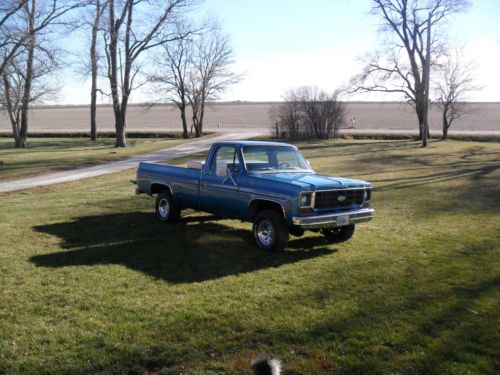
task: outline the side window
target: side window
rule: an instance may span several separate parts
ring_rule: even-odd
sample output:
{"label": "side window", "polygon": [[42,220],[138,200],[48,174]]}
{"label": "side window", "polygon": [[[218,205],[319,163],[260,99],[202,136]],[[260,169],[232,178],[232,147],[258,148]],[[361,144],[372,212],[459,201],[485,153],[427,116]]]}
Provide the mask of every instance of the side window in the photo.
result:
{"label": "side window", "polygon": [[222,146],[217,149],[216,152],[215,158],[213,158],[210,166],[210,170],[215,171],[216,169],[216,161],[226,161],[228,165],[229,170],[235,173],[240,171],[240,166],[239,159],[237,153],[236,148],[229,146]]}

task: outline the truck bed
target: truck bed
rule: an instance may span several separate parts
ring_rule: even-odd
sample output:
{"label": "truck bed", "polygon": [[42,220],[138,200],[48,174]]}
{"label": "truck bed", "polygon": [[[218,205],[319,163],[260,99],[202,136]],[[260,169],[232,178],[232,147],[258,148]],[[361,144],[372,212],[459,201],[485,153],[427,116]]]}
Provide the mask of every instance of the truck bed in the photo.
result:
{"label": "truck bed", "polygon": [[168,177],[168,179],[186,179],[191,180],[194,182],[199,182],[201,171],[200,169],[189,168],[162,164],[141,162],[139,165],[138,174],[140,176],[145,176],[157,178],[163,178]]}
{"label": "truck bed", "polygon": [[168,186],[174,194],[176,199],[182,206],[191,208],[198,209],[200,204],[199,195],[199,188],[200,178],[202,171],[198,169],[159,164],[140,162],[137,174],[137,186],[140,192],[151,195],[156,184]]}

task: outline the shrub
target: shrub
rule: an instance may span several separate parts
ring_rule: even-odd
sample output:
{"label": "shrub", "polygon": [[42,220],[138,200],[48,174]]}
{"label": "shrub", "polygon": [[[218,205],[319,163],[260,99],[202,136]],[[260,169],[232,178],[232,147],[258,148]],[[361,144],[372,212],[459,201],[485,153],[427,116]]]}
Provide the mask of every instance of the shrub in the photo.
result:
{"label": "shrub", "polygon": [[338,93],[329,94],[315,87],[306,86],[287,91],[284,96],[284,101],[273,108],[271,114],[275,126],[276,136],[280,138],[295,139],[324,139],[337,138],[339,130],[345,123],[346,111],[344,103],[338,100]]}

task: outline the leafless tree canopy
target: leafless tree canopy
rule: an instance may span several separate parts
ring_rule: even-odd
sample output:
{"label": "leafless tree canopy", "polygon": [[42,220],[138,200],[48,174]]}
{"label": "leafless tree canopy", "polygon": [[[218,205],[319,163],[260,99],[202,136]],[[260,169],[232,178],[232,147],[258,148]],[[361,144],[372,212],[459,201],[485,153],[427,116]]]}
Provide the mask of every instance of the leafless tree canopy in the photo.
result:
{"label": "leafless tree canopy", "polygon": [[11,61],[12,57],[14,57],[18,49],[21,48],[26,37],[26,34],[20,30],[20,26],[19,23],[22,17],[23,10],[27,1],[28,0],[8,0],[0,2],[0,74],[3,74],[5,68]]}
{"label": "leafless tree canopy", "polygon": [[[195,131],[196,138],[203,135],[203,124],[206,105],[211,101],[217,100],[222,92],[229,86],[241,80],[241,75],[235,73],[230,69],[233,62],[233,52],[228,38],[222,32],[218,24],[212,21],[201,27],[196,28],[201,32],[191,33],[188,37],[166,44],[160,54],[156,54],[157,69],[149,75],[151,80],[155,85],[155,91],[163,100],[175,103],[180,110],[183,127],[184,138],[188,136],[187,127],[186,108],[191,109],[191,129]],[[187,34],[186,30],[194,28],[183,24],[178,26],[179,34]]]}
{"label": "leafless tree canopy", "polygon": [[[445,40],[443,40],[442,26],[449,16],[466,10],[470,2],[466,0],[373,0],[372,14],[376,15],[381,20],[381,30],[386,38],[380,49],[370,57],[363,71],[353,79],[354,92],[373,92],[396,93],[401,94],[415,109],[418,120],[419,130],[422,123],[427,124],[427,116],[425,96],[428,85],[424,71],[426,64],[435,65],[435,61],[442,55],[445,49]],[[430,44],[430,55],[426,50],[426,43],[430,25],[432,29]]]}
{"label": "leafless tree canopy", "polygon": [[203,127],[205,107],[208,102],[217,100],[222,92],[229,86],[241,80],[242,76],[232,72],[230,68],[233,63],[233,51],[227,36],[223,34],[219,26],[214,24],[209,32],[200,35],[194,40],[191,61],[191,66],[188,78],[188,86],[187,95],[192,111],[192,123],[197,137],[203,136]]}
{"label": "leafless tree canopy", "polygon": [[28,131],[28,111],[30,103],[42,99],[46,95],[54,92],[54,87],[42,82],[42,78],[51,73],[57,66],[57,51],[53,42],[53,33],[62,28],[71,27],[73,23],[67,14],[72,10],[81,6],[83,2],[70,0],[8,0],[1,3],[0,8],[0,72],[2,76],[2,90],[3,108],[8,111],[16,147],[26,147]]}
{"label": "leafless tree canopy", "polygon": [[283,97],[284,101],[278,105],[272,112],[272,116],[277,125],[277,131],[279,136],[290,139],[322,139],[337,138],[339,130],[345,123],[346,111],[344,103],[338,100],[338,94],[329,94],[315,87],[306,86],[293,90],[289,90]]}
{"label": "leafless tree canopy", "polygon": [[145,52],[170,42],[186,37],[186,35],[178,35],[174,26],[191,7],[194,1],[190,0],[108,0],[108,10],[106,14],[108,21],[108,26],[104,35],[107,66],[107,74],[109,82],[115,118],[116,140],[116,147],[126,147],[125,127],[128,103],[131,93],[137,84],[136,80],[144,63],[141,59]]}
{"label": "leafless tree canopy", "polygon": [[443,140],[447,137],[448,131],[455,119],[457,119],[466,112],[466,108],[463,102],[468,92],[478,89],[474,82],[475,65],[464,61],[462,50],[458,49],[446,55],[438,73],[436,87],[436,95],[438,104],[442,114],[442,122]]}
{"label": "leafless tree canopy", "polygon": [[[191,66],[191,57],[193,50],[193,38],[190,36],[163,45],[157,55],[153,55],[156,62],[154,71],[148,74],[148,79],[153,85],[152,90],[156,97],[158,98],[156,102],[170,102],[175,104],[180,111],[183,133],[183,138],[188,138],[188,128],[186,111],[188,106],[188,88],[187,84],[189,71]],[[179,35],[186,35],[188,30],[193,28],[182,23],[178,23],[177,27]]]}
{"label": "leafless tree canopy", "polygon": [[[59,54],[54,43],[60,28],[70,28],[77,25],[89,25],[90,59],[88,73],[92,78],[90,119],[92,140],[96,138],[96,93],[103,90],[97,87],[98,72],[103,73],[109,84],[109,95],[112,99],[115,121],[117,147],[126,147],[126,123],[128,103],[133,90],[147,83],[143,71],[153,51],[161,49],[164,54],[159,65],[166,69],[157,76],[156,82],[166,85],[166,99],[175,102],[181,110],[185,137],[187,134],[187,122],[185,110],[188,105],[192,110],[192,124],[197,136],[202,136],[205,105],[211,100],[216,100],[227,85],[237,81],[239,77],[231,72],[228,67],[232,62],[232,50],[227,39],[216,25],[195,29],[186,21],[186,17],[199,0],[2,0],[0,4],[0,43],[1,105],[9,114],[17,147],[25,147],[28,131],[28,109],[30,104],[53,92],[53,88],[43,84],[43,77],[53,72],[57,64]],[[85,15],[92,20],[76,22],[72,17]],[[78,8],[86,8],[84,13],[71,12]],[[100,65],[100,56],[104,57]]]}

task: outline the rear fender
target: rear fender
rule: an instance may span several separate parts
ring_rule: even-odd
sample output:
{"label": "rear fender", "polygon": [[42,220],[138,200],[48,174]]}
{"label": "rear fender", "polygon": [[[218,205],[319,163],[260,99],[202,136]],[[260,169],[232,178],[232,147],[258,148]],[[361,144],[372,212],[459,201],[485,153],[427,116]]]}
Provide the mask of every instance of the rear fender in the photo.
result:
{"label": "rear fender", "polygon": [[149,195],[152,195],[157,194],[164,190],[168,190],[172,197],[174,196],[174,192],[170,184],[166,182],[162,181],[153,181],[150,185],[150,191]]}

